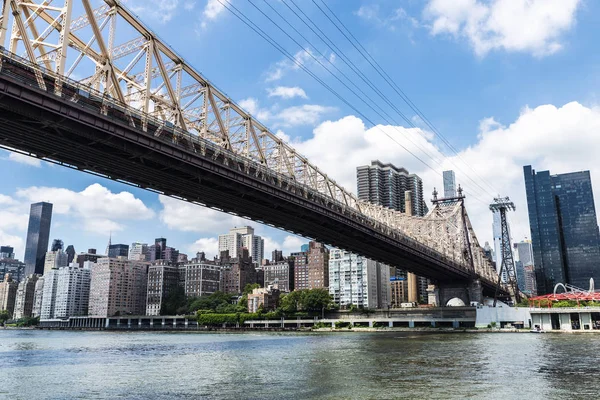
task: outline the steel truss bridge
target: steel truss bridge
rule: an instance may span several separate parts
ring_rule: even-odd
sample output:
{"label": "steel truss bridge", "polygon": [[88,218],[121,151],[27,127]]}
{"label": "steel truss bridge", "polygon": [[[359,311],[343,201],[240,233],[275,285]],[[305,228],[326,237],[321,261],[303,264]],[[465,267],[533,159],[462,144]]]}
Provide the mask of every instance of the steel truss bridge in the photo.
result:
{"label": "steel truss bridge", "polygon": [[[342,248],[432,279],[436,283],[480,284],[484,292],[493,294],[498,274],[484,255],[470,223],[463,201],[436,202],[426,217],[414,217],[359,200],[240,107],[199,73],[117,0],[105,0],[99,8],[93,8],[89,0],[4,0],[0,22],[0,146],[42,159],[271,225]],[[508,294],[508,288],[502,286],[501,293]]]}

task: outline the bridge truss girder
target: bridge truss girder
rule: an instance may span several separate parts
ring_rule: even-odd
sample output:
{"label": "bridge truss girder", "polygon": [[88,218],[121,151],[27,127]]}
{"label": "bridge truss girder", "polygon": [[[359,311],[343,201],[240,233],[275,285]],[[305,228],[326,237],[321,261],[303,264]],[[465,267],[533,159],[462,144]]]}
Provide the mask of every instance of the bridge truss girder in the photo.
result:
{"label": "bridge truss girder", "polygon": [[[64,79],[74,80],[131,109],[161,120],[165,127],[176,127],[262,165],[272,171],[286,176],[295,182],[375,221],[382,232],[399,232],[423,244],[439,255],[461,265],[475,276],[489,277],[496,276],[493,268],[487,263],[465,212],[458,207],[435,206],[425,218],[413,217],[359,200],[354,194],[344,188],[239,106],[198,72],[148,28],[117,0],[105,0],[101,7],[93,9],[89,0],[3,0],[0,18],[0,46],[38,66],[36,76],[39,87],[45,90],[45,82],[41,74],[53,76],[55,80],[54,89],[59,96]],[[142,119],[141,128],[147,130],[147,122]],[[158,136],[162,133],[160,128],[153,133]]]}

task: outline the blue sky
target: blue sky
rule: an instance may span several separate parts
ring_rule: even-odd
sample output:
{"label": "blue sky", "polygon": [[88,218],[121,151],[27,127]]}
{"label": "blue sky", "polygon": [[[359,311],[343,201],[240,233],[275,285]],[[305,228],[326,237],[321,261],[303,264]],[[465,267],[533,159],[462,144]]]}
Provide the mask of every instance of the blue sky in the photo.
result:
{"label": "blue sky", "polygon": [[[297,35],[262,0],[130,1],[124,3],[196,69],[275,132],[285,134],[302,153],[351,190],[355,190],[355,167],[376,158],[403,166],[423,177],[428,198],[434,186],[441,187],[440,170],[455,169],[458,181],[474,196],[468,199],[469,212],[481,242],[491,239],[491,215],[486,207],[494,194],[510,195],[517,203],[517,213],[512,216],[513,234],[518,241],[529,234],[522,171],[524,164],[558,173],[591,168],[595,187],[599,187],[595,162],[599,147],[600,112],[597,97],[600,75],[600,54],[597,50],[600,3],[587,0],[435,0],[363,1],[327,0],[327,5],[461,155],[457,157],[438,140],[320,11],[321,0],[294,0],[328,37],[417,127],[413,128],[387,107],[392,118],[382,119],[336,80],[346,74],[379,105],[385,106],[328,47],[309,31],[285,5],[292,0],[267,2],[307,38],[298,42],[330,69],[338,68],[332,76],[253,7],[252,2],[291,34]],[[111,230],[114,242],[152,241],[155,237],[166,236],[170,244],[190,254],[195,250],[215,251],[217,235],[243,221],[92,176],[0,151],[0,206],[0,243],[17,246],[17,257],[22,258],[29,202],[49,199],[55,206],[51,238],[60,238],[81,252],[89,247],[104,248]],[[235,7],[259,25],[281,45],[375,124],[377,129],[277,51],[221,5]],[[284,232],[250,223],[267,239],[267,251],[280,246],[287,252],[296,250],[303,241]],[[432,165],[434,173],[381,133],[386,131]],[[420,148],[426,148],[439,163],[427,159]]]}

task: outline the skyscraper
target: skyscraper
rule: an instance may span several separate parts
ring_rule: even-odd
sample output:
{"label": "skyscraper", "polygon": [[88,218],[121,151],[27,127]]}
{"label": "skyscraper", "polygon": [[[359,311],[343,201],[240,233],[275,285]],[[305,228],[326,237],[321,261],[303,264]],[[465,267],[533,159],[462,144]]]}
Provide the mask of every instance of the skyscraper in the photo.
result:
{"label": "skyscraper", "polygon": [[248,226],[231,228],[228,234],[219,235],[218,244],[219,242],[219,254],[224,251],[229,251],[229,256],[235,258],[239,256],[242,248],[247,248],[253,263],[256,265],[260,265],[264,257],[264,239],[261,237],[254,234],[254,229]]}
{"label": "skyscraper", "polygon": [[528,209],[538,294],[551,293],[556,283],[568,283],[574,286],[584,288],[588,287],[590,277],[600,283],[600,239],[589,171],[584,171],[554,175],[547,171],[536,172],[531,166],[525,166],[524,170]]}
{"label": "skyscraper", "polygon": [[45,202],[31,204],[25,253],[24,258],[24,262],[26,266],[25,275],[35,274],[42,274],[44,270],[44,266],[45,254],[48,249],[49,236],[51,223],[52,211],[52,204]]}
{"label": "skyscraper", "polygon": [[417,216],[423,216],[429,211],[423,197],[423,184],[421,178],[415,174],[410,174],[406,169],[396,167],[390,163],[384,164],[378,160],[374,160],[370,165],[361,166],[357,167],[357,186],[359,199],[363,200],[402,212],[406,212],[405,207],[405,192],[410,190],[412,201],[412,215]]}
{"label": "skyscraper", "polygon": [[455,178],[455,174],[454,171],[450,170],[446,171],[443,171],[443,177],[444,197],[447,198],[457,197]]}
{"label": "skyscraper", "polygon": [[129,253],[129,245],[125,244],[110,244],[108,247],[108,254],[107,254],[109,258],[126,257],[128,257]]}

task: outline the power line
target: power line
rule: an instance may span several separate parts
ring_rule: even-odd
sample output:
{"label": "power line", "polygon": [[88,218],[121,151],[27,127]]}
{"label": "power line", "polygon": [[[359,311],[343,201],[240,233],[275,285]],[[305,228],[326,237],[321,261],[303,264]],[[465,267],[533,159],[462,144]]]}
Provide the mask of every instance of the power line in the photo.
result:
{"label": "power line", "polygon": [[[354,42],[345,34],[321,7],[317,4],[315,0],[312,0],[317,7],[347,39],[388,84],[402,99],[427,125],[458,158],[484,183],[491,189],[493,193],[497,192],[493,186],[485,179],[480,176],[473,168],[470,164],[466,163],[457,150],[409,98],[373,57],[356,38],[346,26],[324,1],[320,0],[323,4],[348,33],[353,38]],[[355,46],[354,41],[362,49],[362,51]],[[481,188],[481,187],[467,175],[471,181]]]}
{"label": "power line", "polygon": [[[314,79],[355,112],[374,127],[378,129],[394,142],[419,161],[439,176],[442,175],[421,158],[398,141],[379,126],[357,108],[349,102],[334,89],[326,83],[307,67],[278,43],[267,33],[249,18],[243,14],[240,10],[230,3],[226,3],[222,0],[217,0],[221,5],[247,26],[264,39],[287,58]],[[324,65],[309,52],[308,54],[331,73]],[[474,198],[487,205],[487,203],[473,195]],[[372,109],[383,118],[377,111],[370,107]],[[281,27],[278,28],[287,34]],[[294,39],[290,37],[293,40],[298,44]],[[277,24],[269,18],[275,24]]]}

